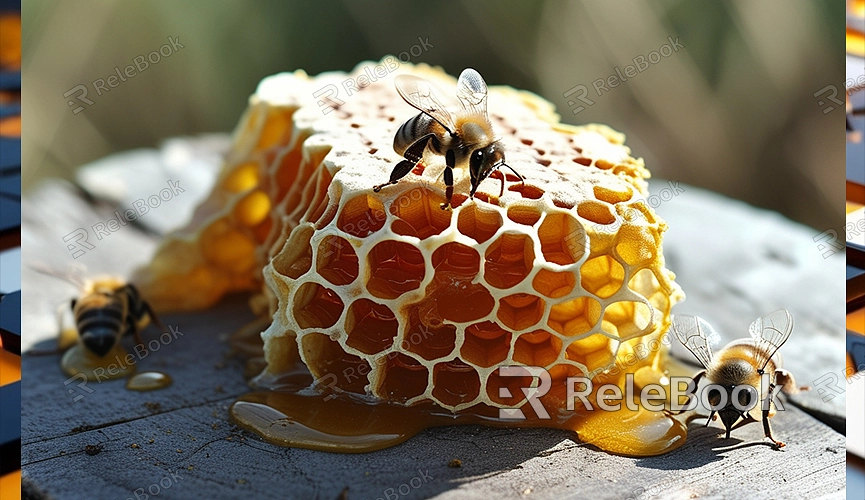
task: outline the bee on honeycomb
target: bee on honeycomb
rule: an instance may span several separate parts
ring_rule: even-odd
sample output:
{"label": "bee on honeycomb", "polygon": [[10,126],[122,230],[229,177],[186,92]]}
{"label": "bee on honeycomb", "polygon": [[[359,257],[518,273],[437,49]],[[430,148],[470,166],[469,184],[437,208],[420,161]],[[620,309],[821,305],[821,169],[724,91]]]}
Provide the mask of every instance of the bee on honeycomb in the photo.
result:
{"label": "bee on honeycomb", "polygon": [[[298,70],[263,79],[234,133],[234,141],[214,189],[185,228],[165,239],[151,264],[139,270],[134,280],[157,311],[204,309],[229,292],[252,291],[254,312],[272,319],[262,335],[268,375],[290,372],[300,359],[318,381],[327,377],[342,391],[409,406],[431,403],[454,412],[474,407],[519,408],[527,402],[518,391],[499,391],[513,382],[496,373],[500,365],[520,365],[546,367],[556,388],[574,374],[610,382],[658,362],[658,349],[633,363],[636,345],[657,338],[670,326],[670,308],[684,296],[664,265],[662,238],[666,225],[647,204],[647,169],[624,145],[624,136],[603,125],[562,125],[551,104],[534,94],[505,87],[489,87],[487,107],[491,124],[507,151],[508,162],[524,179],[499,171],[482,181],[470,200],[471,179],[466,169],[454,169],[452,211],[439,208],[446,202],[445,158],[427,150],[421,162],[399,182],[377,192],[372,189],[401,159],[391,148],[397,127],[417,112],[398,96],[390,74],[331,107],[313,96],[321,89],[339,85],[348,75],[330,72],[313,78]],[[406,65],[399,68],[444,89],[456,87],[456,80],[436,67]],[[564,391],[555,389],[546,396],[550,405],[564,406]],[[502,193],[498,175],[504,175],[508,187]],[[364,62],[348,77],[363,74]]]}

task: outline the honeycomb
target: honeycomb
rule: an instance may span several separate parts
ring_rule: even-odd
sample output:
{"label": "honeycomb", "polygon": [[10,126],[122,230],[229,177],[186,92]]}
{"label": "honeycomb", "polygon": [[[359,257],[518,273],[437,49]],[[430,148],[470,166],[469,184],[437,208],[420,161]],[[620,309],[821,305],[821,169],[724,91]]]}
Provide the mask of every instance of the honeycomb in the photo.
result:
{"label": "honeycomb", "polygon": [[[214,189],[186,227],[165,239],[151,264],[139,271],[134,280],[156,310],[191,310],[209,307],[228,292],[255,291],[251,304],[256,313],[272,315],[272,324],[262,334],[269,377],[290,372],[299,358],[316,378],[333,389],[409,405],[430,401],[455,412],[478,405],[511,409],[527,404],[518,388],[527,378],[499,376],[499,365],[538,365],[550,370],[554,389],[545,397],[563,401],[564,377],[576,375],[620,382],[623,373],[658,364],[658,349],[633,363],[636,344],[658,338],[668,328],[670,308],[684,297],[664,263],[661,237],[667,226],[646,203],[648,173],[641,159],[632,158],[622,135],[603,125],[562,125],[551,104],[530,92],[491,86],[488,101],[491,122],[506,148],[507,162],[526,179],[498,172],[482,182],[473,200],[467,198],[470,184],[467,170],[456,168],[453,210],[441,210],[445,189],[442,177],[444,158],[427,151],[421,164],[398,183],[375,193],[371,187],[386,181],[399,158],[391,148],[397,127],[418,112],[402,101],[392,86],[395,73],[413,73],[432,82],[443,96],[453,96],[457,80],[436,68],[408,65],[371,83],[371,69],[386,66],[368,61],[350,73],[326,73],[313,78],[300,71],[272,76],[261,82],[235,132],[233,144]],[[369,84],[345,95],[346,81]],[[332,89],[331,100],[314,97]]]}

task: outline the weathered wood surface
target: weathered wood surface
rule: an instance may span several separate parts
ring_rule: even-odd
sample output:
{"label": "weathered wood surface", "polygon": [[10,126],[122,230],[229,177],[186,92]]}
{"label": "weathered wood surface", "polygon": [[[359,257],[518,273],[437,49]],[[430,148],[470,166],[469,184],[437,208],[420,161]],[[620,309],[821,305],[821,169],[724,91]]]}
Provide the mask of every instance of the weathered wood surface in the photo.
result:
{"label": "weathered wood surface", "polygon": [[[761,441],[761,426],[752,424],[735,431],[729,442],[718,438],[719,428],[692,421],[687,444],[666,456],[638,459],[613,456],[579,444],[566,432],[541,429],[497,429],[474,426],[432,429],[394,448],[361,455],[341,455],[276,447],[230,425],[226,407],[245,390],[241,362],[227,357],[226,335],[251,318],[242,297],[232,297],[206,313],[164,316],[163,321],[184,333],[138,363],[138,370],[165,370],[175,378],[174,386],[162,391],[139,393],[124,390],[123,381],[88,383],[86,391],[60,373],[57,356],[23,357],[22,461],[29,490],[41,490],[57,499],[130,498],[159,491],[159,498],[337,498],[346,487],[349,499],[393,497],[408,490],[407,498],[697,498],[845,498],[845,437],[792,405],[773,420],[773,429],[789,446],[777,452]],[[675,311],[702,315],[729,339],[746,335],[747,325],[759,315],[784,306],[791,310],[798,325],[784,351],[786,364],[805,385],[828,373],[843,371],[842,255],[823,258],[812,238],[817,233],[779,217],[684,185],[685,191],[656,209],[671,224],[664,251],[688,297]],[[24,349],[48,347],[55,330],[54,307],[74,294],[75,289],[25,267],[35,260],[64,269],[82,261],[91,273],[123,273],[150,257],[157,237],[130,224],[105,238],[78,259],[72,259],[62,238],[73,230],[107,220],[115,206],[91,204],[69,185],[51,182],[24,199]],[[844,393],[827,402],[814,391],[795,400],[830,421],[844,418]],[[150,231],[181,224],[172,216],[197,200],[185,195],[148,214]],[[102,447],[95,456],[84,452],[88,445]],[[454,457],[462,460],[462,468],[447,467]],[[668,184],[655,183],[651,189],[656,194]]]}

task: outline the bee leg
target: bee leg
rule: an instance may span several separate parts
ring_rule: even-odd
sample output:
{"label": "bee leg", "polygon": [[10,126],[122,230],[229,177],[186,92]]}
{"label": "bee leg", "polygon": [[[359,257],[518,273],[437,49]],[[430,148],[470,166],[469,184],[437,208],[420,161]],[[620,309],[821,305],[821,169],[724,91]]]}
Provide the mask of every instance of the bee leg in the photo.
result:
{"label": "bee leg", "polygon": [[762,408],[762,419],[765,437],[769,438],[774,444],[777,450],[784,447],[785,443],[775,440],[771,432],[771,428],[768,419],[772,400],[772,396],[776,383],[770,383],[769,387],[768,396]]}
{"label": "bee leg", "polygon": [[[678,415],[682,413],[688,409],[690,405],[695,393],[699,383],[702,377],[706,375],[706,371],[704,370],[694,376],[689,383],[687,395],[687,399],[685,405],[681,409],[677,410],[670,410],[670,415]],[[676,403],[678,404],[678,400]]]}
{"label": "bee leg", "polygon": [[788,394],[795,394],[801,391],[806,391],[811,389],[807,386],[798,387],[792,374],[788,371],[784,369],[779,369],[775,371],[775,377],[776,385],[781,385],[781,391]]}
{"label": "bee leg", "polygon": [[444,173],[444,180],[446,187],[446,202],[440,205],[441,210],[445,210],[451,207],[451,203],[453,192],[453,169],[455,165],[455,155],[452,150],[448,150],[445,156],[446,158],[446,165]]}
{"label": "bee leg", "polygon": [[148,315],[153,323],[163,332],[170,332],[160,320],[152,308],[147,302],[143,302],[143,305]]}
{"label": "bee leg", "polygon": [[424,151],[429,141],[433,134],[428,134],[411,144],[402,155],[407,159],[399,162],[391,172],[389,182],[374,186],[372,191],[378,192],[384,187],[389,185],[396,184],[399,180],[405,176],[422,160]]}
{"label": "bee leg", "polygon": [[142,357],[147,355],[148,353],[147,347],[140,335],[140,331],[137,324],[133,321],[129,326],[129,330],[127,330],[127,333],[130,329],[137,347],[137,345],[141,345],[143,352]]}
{"label": "bee leg", "polygon": [[713,421],[717,418],[715,410],[712,410],[706,422],[705,427],[708,427],[709,423]]}
{"label": "bee leg", "polygon": [[742,419],[730,428],[731,431],[739,428],[747,424],[752,423],[757,421],[750,414],[746,417]]}
{"label": "bee leg", "polygon": [[386,183],[374,186],[372,191],[379,192],[384,187],[390,185],[395,184],[412,170],[416,164],[416,162],[412,162],[408,160],[402,160],[393,169],[390,176],[390,180]]}

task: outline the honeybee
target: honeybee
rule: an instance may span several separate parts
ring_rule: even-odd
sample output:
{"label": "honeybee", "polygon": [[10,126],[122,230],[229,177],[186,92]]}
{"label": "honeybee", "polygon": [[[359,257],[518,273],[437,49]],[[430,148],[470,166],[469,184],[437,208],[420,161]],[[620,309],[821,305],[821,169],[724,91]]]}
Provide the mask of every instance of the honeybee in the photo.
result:
{"label": "honeybee", "polygon": [[[679,315],[673,316],[671,330],[678,339],[698,360],[705,369],[693,376],[691,389],[695,390],[700,380],[705,376],[715,387],[710,386],[707,400],[713,408],[720,405],[724,399],[728,403],[716,411],[726,429],[726,439],[730,437],[731,430],[745,424],[757,421],[756,415],[761,414],[765,437],[769,438],[777,449],[786,446],[773,438],[768,418],[775,413],[773,398],[778,386],[785,393],[791,394],[799,391],[792,374],[782,368],[782,360],[777,351],[788,340],[793,328],[793,318],[787,309],[781,309],[755,320],[749,327],[751,338],[735,340],[727,345],[714,356],[710,344],[718,336],[709,323],[699,317]],[[715,419],[716,410],[712,408],[707,424]],[[770,381],[764,385],[764,373]],[[726,394],[726,400],[721,393],[722,389]],[[689,395],[688,404],[692,401]],[[741,419],[741,423],[734,425]]]}
{"label": "honeybee", "polygon": [[[62,274],[37,266],[32,267],[39,272],[63,279],[80,287],[81,293],[78,298],[73,298],[69,304],[80,341],[84,348],[100,357],[105,356],[124,335],[132,334],[137,344],[144,344],[139,333],[152,322],[165,332],[164,327],[147,302],[143,300],[135,286],[117,277],[106,277],[94,280],[86,280],[71,274]],[[64,336],[63,314],[58,314],[61,332],[57,351],[62,351],[71,346],[72,342]],[[35,354],[48,354],[51,352],[38,352]]]}
{"label": "honeybee", "polygon": [[[487,113],[487,85],[479,73],[470,67],[460,74],[457,85],[457,94],[461,107],[460,111],[452,114],[439,98],[430,82],[412,75],[398,75],[394,81],[396,90],[407,103],[422,112],[403,123],[396,133],[393,146],[395,152],[406,159],[399,162],[392,171],[388,182],[374,186],[373,190],[378,193],[384,186],[395,184],[412,170],[422,159],[428,145],[434,153],[445,156],[446,164],[444,175],[446,190],[446,203],[441,204],[442,209],[450,208],[453,191],[453,169],[457,166],[464,167],[467,162],[471,183],[470,198],[474,195],[480,183],[496,170],[502,167],[508,168],[524,183],[524,178],[505,162],[504,146],[494,135]],[[504,191],[504,176],[502,176],[501,195]]]}

